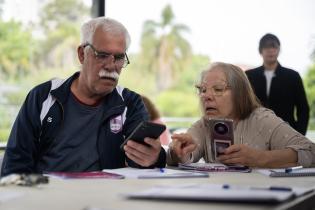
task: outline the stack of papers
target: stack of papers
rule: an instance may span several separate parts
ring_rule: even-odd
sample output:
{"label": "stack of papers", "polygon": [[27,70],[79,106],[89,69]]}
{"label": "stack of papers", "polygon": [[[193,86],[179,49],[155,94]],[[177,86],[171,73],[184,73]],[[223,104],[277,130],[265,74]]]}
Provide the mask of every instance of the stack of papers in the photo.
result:
{"label": "stack of papers", "polygon": [[206,184],[195,184],[191,185],[184,185],[164,186],[160,186],[154,187],[144,191],[127,194],[126,197],[136,199],[152,199],[175,200],[181,200],[204,201],[234,202],[257,203],[276,203],[283,202],[291,198],[305,194],[312,191],[312,189],[302,188],[283,188],[284,190],[280,187],[260,187],[238,186],[230,186],[229,188],[225,188],[224,185]]}
{"label": "stack of papers", "polygon": [[141,169],[126,167],[128,168],[110,169],[105,169],[102,171],[109,173],[113,173],[122,175],[127,178],[143,179],[158,178],[192,178],[209,177],[209,173],[194,172],[184,171],[165,168],[161,169],[160,168],[148,169]]}
{"label": "stack of papers", "polygon": [[179,167],[180,169],[189,170],[203,171],[212,172],[251,172],[251,170],[249,167],[240,165],[226,165],[219,163],[197,163],[181,164],[180,162]]}

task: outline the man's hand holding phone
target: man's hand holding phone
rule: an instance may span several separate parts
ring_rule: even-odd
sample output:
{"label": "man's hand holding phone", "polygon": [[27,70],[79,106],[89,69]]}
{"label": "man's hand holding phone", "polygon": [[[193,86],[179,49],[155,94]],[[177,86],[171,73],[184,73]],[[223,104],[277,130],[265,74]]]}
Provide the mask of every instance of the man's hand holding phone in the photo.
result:
{"label": "man's hand holding phone", "polygon": [[161,145],[159,137],[166,128],[164,125],[162,125],[150,122],[141,122],[135,129],[131,134],[123,143],[121,147],[125,152],[126,156],[133,161],[142,166],[145,167],[151,166],[157,162],[161,149]]}
{"label": "man's hand holding phone", "polygon": [[148,167],[156,163],[158,159],[161,149],[161,144],[159,139],[154,139],[146,137],[144,141],[147,145],[142,144],[135,141],[131,139],[125,144],[123,148],[127,157],[136,163],[144,167]]}

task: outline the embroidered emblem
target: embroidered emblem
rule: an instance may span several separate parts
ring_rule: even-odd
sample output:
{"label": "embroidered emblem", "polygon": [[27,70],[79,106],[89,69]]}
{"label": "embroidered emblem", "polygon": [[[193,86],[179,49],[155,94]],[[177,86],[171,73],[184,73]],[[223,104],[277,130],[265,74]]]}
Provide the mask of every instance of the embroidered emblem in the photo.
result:
{"label": "embroidered emblem", "polygon": [[47,122],[51,123],[52,121],[52,117],[48,117],[47,120]]}
{"label": "embroidered emblem", "polygon": [[110,126],[111,132],[116,134],[117,133],[121,131],[122,130],[123,120],[122,122],[122,117],[123,116],[119,115],[115,117],[110,120]]}

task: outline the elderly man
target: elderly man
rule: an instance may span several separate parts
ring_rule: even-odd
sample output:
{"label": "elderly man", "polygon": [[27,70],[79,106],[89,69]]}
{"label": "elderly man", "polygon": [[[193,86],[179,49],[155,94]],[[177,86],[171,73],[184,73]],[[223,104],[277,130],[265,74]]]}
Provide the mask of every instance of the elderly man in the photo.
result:
{"label": "elderly man", "polygon": [[78,58],[81,64],[81,71],[76,73],[66,80],[52,80],[39,85],[30,91],[18,115],[11,132],[4,158],[2,169],[2,176],[14,173],[40,173],[54,171],[67,171],[71,172],[90,171],[96,171],[107,168],[116,168],[128,166],[135,167],[165,167],[165,152],[161,147],[160,141],[148,138],[144,139],[148,146],[129,141],[122,151],[119,146],[140,122],[148,119],[148,115],[140,96],[134,92],[116,85],[123,67],[124,68],[130,63],[126,52],[130,42],[130,37],[128,32],[122,24],[110,18],[101,17],[90,20],[81,27],[81,44],[77,49]]}

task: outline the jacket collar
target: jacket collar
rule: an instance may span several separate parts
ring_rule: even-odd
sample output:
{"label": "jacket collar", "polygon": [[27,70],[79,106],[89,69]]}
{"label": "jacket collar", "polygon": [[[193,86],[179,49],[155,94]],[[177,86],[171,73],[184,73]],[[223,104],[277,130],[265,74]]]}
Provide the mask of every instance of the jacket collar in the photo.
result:
{"label": "jacket collar", "polygon": [[80,72],[76,72],[70,77],[66,80],[65,81],[61,86],[51,91],[51,93],[57,100],[63,104],[64,104],[66,100],[69,96],[71,90],[70,90],[72,82],[79,76]]}
{"label": "jacket collar", "polygon": [[[56,89],[51,91],[51,93],[57,100],[63,104],[65,103],[71,91],[71,85],[74,80],[77,79],[80,74],[80,72],[76,72],[64,82],[61,86]],[[103,105],[107,107],[116,107],[123,106],[125,105],[124,101],[122,97],[118,92],[116,87],[113,91],[104,97],[103,101]]]}
{"label": "jacket collar", "polygon": [[[281,71],[282,67],[280,63],[278,61],[278,64],[274,72],[275,75],[279,75],[277,74],[281,73]],[[263,65],[259,67],[258,68],[260,74],[264,74],[265,67]]]}

